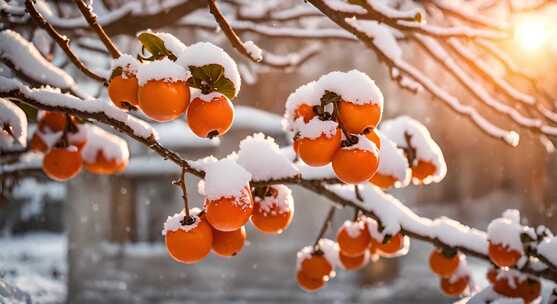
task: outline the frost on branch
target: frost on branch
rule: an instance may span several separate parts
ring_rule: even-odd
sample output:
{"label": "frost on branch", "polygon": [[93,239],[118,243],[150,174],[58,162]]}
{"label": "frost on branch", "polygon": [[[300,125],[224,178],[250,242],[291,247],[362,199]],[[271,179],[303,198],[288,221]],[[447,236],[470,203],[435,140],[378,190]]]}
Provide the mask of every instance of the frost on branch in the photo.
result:
{"label": "frost on branch", "polygon": [[[400,147],[406,150],[407,158],[414,162],[410,164],[412,168],[414,181],[420,183],[440,182],[445,176],[447,172],[446,164],[440,147],[435,143],[426,127],[419,122],[407,116],[400,116],[400,117],[382,122],[380,130]],[[414,157],[408,157],[410,155]]]}
{"label": "frost on branch", "polygon": [[25,112],[13,103],[3,98],[0,98],[0,147],[4,150],[11,150],[15,147],[20,147],[25,148],[27,145],[27,118]]}
{"label": "frost on branch", "polygon": [[237,163],[252,174],[252,181],[275,180],[296,177],[299,173],[297,169],[280,151],[279,147],[272,137],[267,137],[262,133],[258,133],[247,137],[240,142],[239,146],[239,150],[237,154]]}

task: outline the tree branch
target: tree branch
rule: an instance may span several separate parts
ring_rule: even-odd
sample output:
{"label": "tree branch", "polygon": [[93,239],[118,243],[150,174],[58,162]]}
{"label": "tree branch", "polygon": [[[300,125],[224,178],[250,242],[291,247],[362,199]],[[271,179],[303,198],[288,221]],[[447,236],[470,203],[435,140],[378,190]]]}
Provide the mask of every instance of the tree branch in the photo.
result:
{"label": "tree branch", "polygon": [[85,18],[89,24],[91,28],[95,31],[113,58],[117,58],[121,56],[121,53],[110,38],[108,36],[101,25],[98,24],[96,15],[93,12],[91,7],[86,4],[83,0],[75,0],[75,2],[82,14]]}

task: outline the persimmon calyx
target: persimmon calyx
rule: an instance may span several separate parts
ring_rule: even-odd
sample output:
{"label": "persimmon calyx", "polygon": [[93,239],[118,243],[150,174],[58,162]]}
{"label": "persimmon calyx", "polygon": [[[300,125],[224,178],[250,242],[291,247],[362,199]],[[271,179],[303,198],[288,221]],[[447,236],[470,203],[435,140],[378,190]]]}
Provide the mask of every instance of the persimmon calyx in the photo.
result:
{"label": "persimmon calyx", "polygon": [[187,84],[190,86],[201,90],[203,94],[208,94],[212,92],[218,92],[226,96],[227,98],[232,99],[235,97],[235,92],[236,92],[234,84],[231,80],[225,77],[224,72],[224,66],[217,64],[209,64],[201,66],[188,66],[192,76],[187,80]]}

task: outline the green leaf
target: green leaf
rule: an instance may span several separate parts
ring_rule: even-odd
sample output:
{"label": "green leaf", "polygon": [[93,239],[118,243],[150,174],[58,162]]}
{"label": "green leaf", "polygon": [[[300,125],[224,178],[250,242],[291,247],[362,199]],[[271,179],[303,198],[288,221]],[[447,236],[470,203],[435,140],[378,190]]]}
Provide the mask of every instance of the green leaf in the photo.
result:
{"label": "green leaf", "polygon": [[142,32],[138,37],[144,48],[152,54],[154,58],[158,58],[166,56],[173,60],[176,60],[176,56],[172,52],[166,48],[163,40],[157,36],[152,33],[148,32]]}
{"label": "green leaf", "polygon": [[233,82],[227,78],[223,77],[221,77],[214,85],[215,91],[221,93],[230,99],[233,99],[235,96],[235,88]]}
{"label": "green leaf", "polygon": [[187,81],[188,85],[195,88],[201,89],[204,94],[207,94],[213,92],[218,92],[231,99],[235,97],[235,87],[232,81],[224,76],[224,67],[217,64],[210,64],[199,67],[195,66],[189,66],[189,69],[192,75]]}

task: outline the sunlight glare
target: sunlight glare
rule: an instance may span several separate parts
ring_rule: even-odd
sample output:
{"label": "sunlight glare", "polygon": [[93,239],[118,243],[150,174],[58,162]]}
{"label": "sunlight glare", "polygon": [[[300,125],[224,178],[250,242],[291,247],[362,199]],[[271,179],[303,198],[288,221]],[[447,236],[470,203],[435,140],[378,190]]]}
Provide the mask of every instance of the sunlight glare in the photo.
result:
{"label": "sunlight glare", "polygon": [[533,51],[538,50],[545,46],[548,42],[549,38],[549,33],[547,25],[541,20],[537,19],[532,19],[528,19],[520,20],[515,27],[515,31],[514,36],[515,40],[522,49],[526,51]]}

